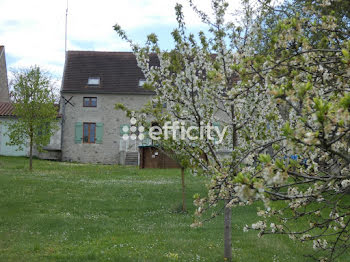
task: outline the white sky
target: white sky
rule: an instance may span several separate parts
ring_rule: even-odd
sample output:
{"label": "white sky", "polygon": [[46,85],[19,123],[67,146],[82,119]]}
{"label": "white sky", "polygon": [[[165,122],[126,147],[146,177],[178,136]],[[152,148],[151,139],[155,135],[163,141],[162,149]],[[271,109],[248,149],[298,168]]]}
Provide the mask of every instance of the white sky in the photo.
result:
{"label": "white sky", "polygon": [[[164,48],[171,48],[171,38],[170,33],[176,25],[175,13],[174,9],[176,2],[183,4],[188,28],[198,29],[202,25],[199,19],[189,6],[186,0],[75,0],[69,0],[68,25],[68,50],[130,51],[129,46],[117,36],[112,27],[117,23],[138,42],[143,42],[147,34],[154,32],[159,35]],[[64,62],[64,39],[66,0],[0,0],[0,45],[5,45],[8,69],[18,67],[38,65],[52,72],[59,80],[62,75]],[[210,10],[210,0],[193,0],[203,10]],[[231,0],[231,6],[235,7],[239,4],[240,0]]]}

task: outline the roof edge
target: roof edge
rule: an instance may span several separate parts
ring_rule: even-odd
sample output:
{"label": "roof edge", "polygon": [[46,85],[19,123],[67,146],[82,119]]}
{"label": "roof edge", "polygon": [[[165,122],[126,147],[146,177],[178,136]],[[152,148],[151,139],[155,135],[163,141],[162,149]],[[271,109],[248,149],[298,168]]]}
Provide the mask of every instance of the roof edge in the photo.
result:
{"label": "roof edge", "polygon": [[61,94],[66,93],[72,93],[91,94],[107,94],[126,95],[154,95],[157,94],[153,91],[134,92],[130,91],[120,92],[122,91],[112,91],[94,90],[63,90],[62,89]]}
{"label": "roof edge", "polygon": [[70,54],[75,54],[73,53],[82,54],[90,54],[88,53],[95,54],[105,54],[103,53],[110,54],[135,54],[131,51],[102,51],[86,50],[68,50],[67,53]]}

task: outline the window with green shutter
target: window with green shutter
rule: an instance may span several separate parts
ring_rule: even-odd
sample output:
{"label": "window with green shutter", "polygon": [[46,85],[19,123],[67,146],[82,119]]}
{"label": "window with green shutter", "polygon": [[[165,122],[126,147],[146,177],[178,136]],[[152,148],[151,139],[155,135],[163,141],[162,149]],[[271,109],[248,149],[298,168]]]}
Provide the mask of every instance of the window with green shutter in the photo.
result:
{"label": "window with green shutter", "polygon": [[83,133],[83,123],[81,122],[76,122],[75,125],[75,143],[78,144],[82,143]]}
{"label": "window with green shutter", "polygon": [[102,123],[96,123],[96,142],[97,144],[101,144],[103,141],[104,128],[104,124]]}
{"label": "window with green shutter", "polygon": [[95,143],[96,141],[96,123],[83,123],[83,143]]}

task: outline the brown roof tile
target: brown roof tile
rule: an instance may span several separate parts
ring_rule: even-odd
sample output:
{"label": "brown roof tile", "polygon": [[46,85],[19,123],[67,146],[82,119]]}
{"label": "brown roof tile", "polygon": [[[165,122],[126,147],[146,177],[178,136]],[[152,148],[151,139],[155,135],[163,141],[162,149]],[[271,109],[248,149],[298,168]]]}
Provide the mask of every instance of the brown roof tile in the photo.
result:
{"label": "brown roof tile", "polygon": [[[3,116],[15,116],[14,112],[14,108],[12,104],[13,103],[7,102],[0,102],[0,117]],[[59,111],[59,104],[56,104],[54,105],[57,110],[58,113]],[[59,118],[62,116],[59,114],[56,116]]]}
{"label": "brown roof tile", "polygon": [[13,112],[14,110],[14,108],[12,104],[8,102],[0,102],[0,116],[14,116]]}
{"label": "brown roof tile", "polygon": [[[153,94],[153,92],[139,87],[138,85],[140,79],[144,79],[144,76],[137,64],[135,55],[131,52],[109,52],[87,51],[68,51],[66,59],[65,70],[63,80],[63,85],[62,92],[91,93],[107,93],[130,94]],[[88,86],[87,83],[89,77],[100,77],[100,86]],[[155,65],[160,64],[155,56],[151,58],[151,65]]]}

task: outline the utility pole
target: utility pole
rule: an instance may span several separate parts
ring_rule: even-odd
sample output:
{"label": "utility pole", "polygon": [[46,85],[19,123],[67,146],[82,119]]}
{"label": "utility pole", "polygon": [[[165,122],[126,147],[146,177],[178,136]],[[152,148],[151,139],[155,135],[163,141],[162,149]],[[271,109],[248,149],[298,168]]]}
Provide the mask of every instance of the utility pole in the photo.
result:
{"label": "utility pole", "polygon": [[68,0],[67,1],[66,7],[66,11],[65,26],[65,55],[67,52],[67,31],[68,15]]}

